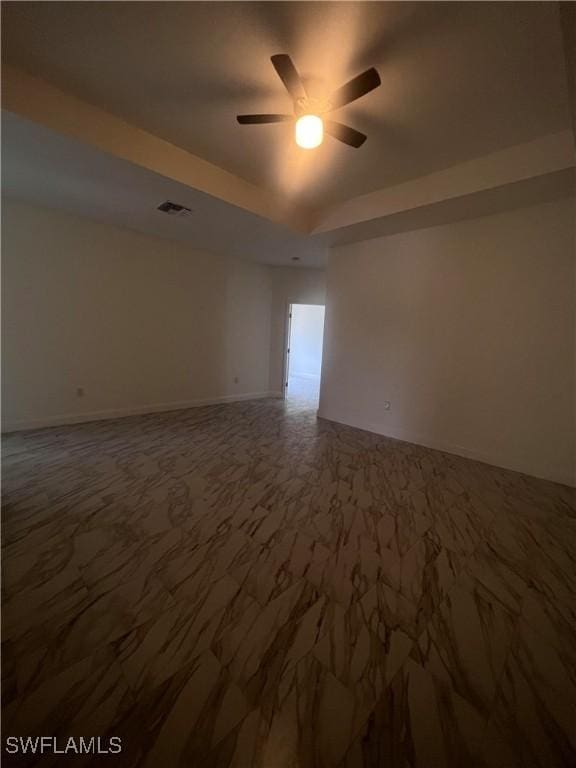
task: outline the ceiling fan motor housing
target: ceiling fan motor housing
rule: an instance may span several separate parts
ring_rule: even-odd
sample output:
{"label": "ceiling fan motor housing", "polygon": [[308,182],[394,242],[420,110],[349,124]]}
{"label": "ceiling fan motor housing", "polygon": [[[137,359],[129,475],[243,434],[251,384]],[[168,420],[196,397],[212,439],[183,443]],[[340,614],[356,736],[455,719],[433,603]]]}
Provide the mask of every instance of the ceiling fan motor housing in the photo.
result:
{"label": "ceiling fan motor housing", "polygon": [[257,114],[237,115],[237,121],[242,125],[257,125],[296,121],[296,143],[304,149],[314,149],[322,143],[324,131],[346,145],[357,148],[363,145],[367,136],[356,129],[332,120],[325,120],[322,115],[347,105],[360,98],[381,85],[380,77],[376,69],[372,67],[353,78],[331,94],[330,99],[322,99],[308,95],[301,79],[289,55],[285,54],[276,54],[271,57],[272,64],[291,97],[294,105],[294,115],[284,114]]}
{"label": "ceiling fan motor housing", "polygon": [[306,97],[300,97],[295,100],[294,110],[297,117],[309,114],[321,116],[324,113],[330,111],[331,107],[330,102],[326,99],[322,99],[308,96]]}

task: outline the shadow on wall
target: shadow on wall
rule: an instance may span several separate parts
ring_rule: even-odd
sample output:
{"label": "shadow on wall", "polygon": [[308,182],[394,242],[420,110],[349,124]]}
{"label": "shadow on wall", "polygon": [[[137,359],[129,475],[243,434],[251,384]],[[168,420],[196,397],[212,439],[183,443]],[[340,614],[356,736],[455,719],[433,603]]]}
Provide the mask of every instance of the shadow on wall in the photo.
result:
{"label": "shadow on wall", "polygon": [[330,292],[327,309],[320,414],[327,418],[411,442],[424,444],[530,474],[567,483],[573,483],[574,424],[574,258],[573,201],[561,200],[510,212],[335,248],[330,259]]}

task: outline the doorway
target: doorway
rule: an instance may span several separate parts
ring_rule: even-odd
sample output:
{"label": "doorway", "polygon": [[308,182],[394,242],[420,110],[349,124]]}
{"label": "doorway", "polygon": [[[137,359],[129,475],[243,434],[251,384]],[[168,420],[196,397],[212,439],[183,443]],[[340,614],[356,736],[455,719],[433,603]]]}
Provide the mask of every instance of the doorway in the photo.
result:
{"label": "doorway", "polygon": [[288,326],[285,365],[285,396],[287,400],[304,406],[317,408],[319,399],[322,355],[325,307],[321,305],[297,304],[290,304],[288,311]]}

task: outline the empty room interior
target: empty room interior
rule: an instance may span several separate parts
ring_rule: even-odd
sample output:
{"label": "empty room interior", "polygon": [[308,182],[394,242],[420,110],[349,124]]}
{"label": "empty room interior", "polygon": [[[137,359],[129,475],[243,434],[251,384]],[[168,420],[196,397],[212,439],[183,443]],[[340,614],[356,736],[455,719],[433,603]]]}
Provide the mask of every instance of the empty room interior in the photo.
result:
{"label": "empty room interior", "polygon": [[99,766],[189,768],[574,768],[576,762],[576,2],[98,2],[2,2],[2,763],[7,766]]}

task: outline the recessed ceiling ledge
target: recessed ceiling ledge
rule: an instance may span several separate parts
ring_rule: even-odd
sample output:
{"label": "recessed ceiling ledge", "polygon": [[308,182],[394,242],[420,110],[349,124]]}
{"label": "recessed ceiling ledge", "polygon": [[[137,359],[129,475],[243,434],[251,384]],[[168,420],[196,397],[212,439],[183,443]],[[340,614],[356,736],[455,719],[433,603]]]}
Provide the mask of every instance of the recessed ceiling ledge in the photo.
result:
{"label": "recessed ceiling ledge", "polygon": [[574,136],[571,130],[565,130],[480,157],[422,177],[351,199],[324,212],[311,234],[318,235],[416,209],[494,189],[559,172],[576,167],[576,157],[574,149]]}
{"label": "recessed ceiling ledge", "polygon": [[311,225],[310,212],[287,201],[283,197],[261,188],[162,139],[130,124],[116,116],[66,93],[48,83],[10,66],[4,66],[2,73],[2,108],[58,132],[84,142],[97,148],[174,180],[300,233],[309,233]]}

